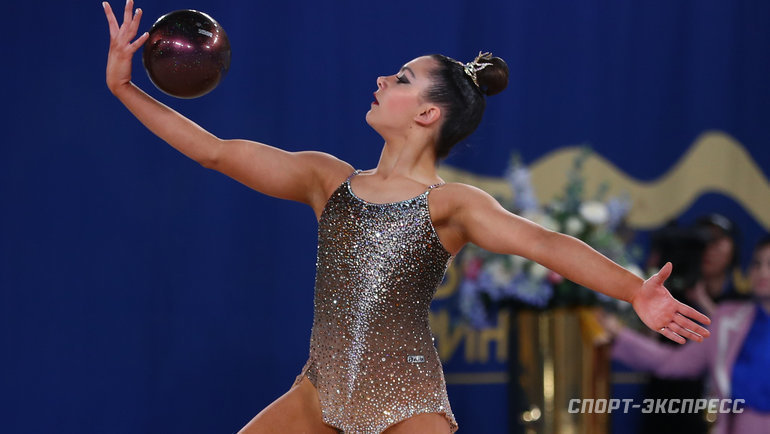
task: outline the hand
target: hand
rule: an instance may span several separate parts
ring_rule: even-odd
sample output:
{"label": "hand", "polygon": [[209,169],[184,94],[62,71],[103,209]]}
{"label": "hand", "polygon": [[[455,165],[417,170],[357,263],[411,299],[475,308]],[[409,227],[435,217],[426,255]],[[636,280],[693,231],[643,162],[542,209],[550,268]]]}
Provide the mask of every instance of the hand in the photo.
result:
{"label": "hand", "polygon": [[709,331],[695,321],[706,325],[710,324],[709,318],[696,310],[676,300],[663,285],[666,279],[670,276],[672,268],[671,263],[667,263],[658,273],[646,280],[631,301],[633,307],[640,318],[649,328],[678,343],[683,344],[688,338],[699,342],[710,335]]}
{"label": "hand", "polygon": [[131,79],[132,55],[141,47],[150,35],[146,32],[133,42],[130,41],[136,37],[142,13],[141,9],[136,9],[135,13],[132,12],[133,0],[127,0],[124,12],[123,24],[118,26],[117,20],[108,2],[102,2],[108,22],[110,35],[110,44],[106,72],[106,81],[109,89],[114,93],[122,86],[129,83]]}

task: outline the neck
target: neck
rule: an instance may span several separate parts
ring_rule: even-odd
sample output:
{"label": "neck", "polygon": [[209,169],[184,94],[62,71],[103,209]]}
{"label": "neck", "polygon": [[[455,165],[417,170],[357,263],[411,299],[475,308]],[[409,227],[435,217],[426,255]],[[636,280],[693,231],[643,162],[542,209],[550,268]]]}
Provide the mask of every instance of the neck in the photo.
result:
{"label": "neck", "polygon": [[423,183],[432,183],[436,178],[436,162],[433,139],[425,134],[413,134],[412,136],[400,137],[385,137],[386,141],[383,147],[377,167],[375,172],[384,178],[389,178],[395,176],[402,176],[417,180],[422,180]]}

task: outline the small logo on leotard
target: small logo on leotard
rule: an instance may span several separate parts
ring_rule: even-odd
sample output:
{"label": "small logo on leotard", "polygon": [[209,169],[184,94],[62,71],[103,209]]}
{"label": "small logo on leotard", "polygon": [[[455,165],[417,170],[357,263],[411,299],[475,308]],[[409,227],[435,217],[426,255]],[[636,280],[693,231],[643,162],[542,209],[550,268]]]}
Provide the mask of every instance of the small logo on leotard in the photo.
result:
{"label": "small logo on leotard", "polygon": [[425,361],[425,357],[421,355],[411,355],[407,356],[407,362],[410,363],[424,363]]}

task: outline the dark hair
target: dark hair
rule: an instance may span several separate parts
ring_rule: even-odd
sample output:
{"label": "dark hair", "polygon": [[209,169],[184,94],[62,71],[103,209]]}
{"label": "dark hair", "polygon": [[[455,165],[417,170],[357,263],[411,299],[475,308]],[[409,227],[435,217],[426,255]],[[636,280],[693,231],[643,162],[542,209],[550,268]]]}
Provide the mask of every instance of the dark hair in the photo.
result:
{"label": "dark hair", "polygon": [[447,156],[452,147],[472,133],[480,123],[485,107],[485,95],[489,96],[499,93],[508,85],[508,66],[499,56],[479,61],[493,64],[477,71],[478,87],[473,81],[471,77],[466,73],[463,65],[457,61],[441,54],[430,55],[439,65],[432,73],[433,84],[426,92],[426,99],[437,104],[441,107],[444,119],[440,129],[436,144],[436,158],[441,159]]}
{"label": "dark hair", "polygon": [[[733,251],[730,263],[731,268],[737,266],[740,261],[741,235],[739,228],[732,220],[723,215],[716,213],[711,213],[699,217],[696,221],[696,228],[714,227],[723,235],[731,239]],[[711,242],[710,236],[708,240],[708,242]]]}
{"label": "dark hair", "polygon": [[755,255],[762,249],[767,247],[770,246],[770,234],[765,234],[757,243],[754,248],[753,253]]}

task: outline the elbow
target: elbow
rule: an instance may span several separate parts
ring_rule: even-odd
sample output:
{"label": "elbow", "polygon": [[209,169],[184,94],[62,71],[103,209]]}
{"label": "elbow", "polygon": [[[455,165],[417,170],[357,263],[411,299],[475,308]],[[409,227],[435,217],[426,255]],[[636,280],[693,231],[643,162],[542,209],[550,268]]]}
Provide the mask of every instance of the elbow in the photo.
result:
{"label": "elbow", "polygon": [[201,158],[196,161],[203,167],[207,169],[217,170],[218,164],[218,158],[214,157],[204,157],[206,158]]}
{"label": "elbow", "polygon": [[211,145],[206,147],[210,151],[195,159],[201,166],[208,169],[217,170],[220,164],[221,158],[220,159],[222,141],[217,139],[213,141]]}

